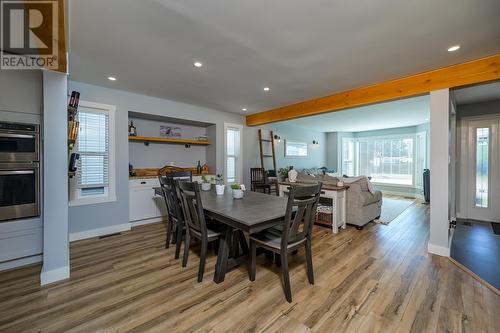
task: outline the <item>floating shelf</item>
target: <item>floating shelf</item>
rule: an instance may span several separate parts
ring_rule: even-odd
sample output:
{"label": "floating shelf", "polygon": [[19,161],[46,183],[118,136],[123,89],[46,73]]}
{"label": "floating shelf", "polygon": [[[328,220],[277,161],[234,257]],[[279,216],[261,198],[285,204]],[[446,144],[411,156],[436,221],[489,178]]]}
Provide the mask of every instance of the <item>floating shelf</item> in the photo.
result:
{"label": "floating shelf", "polygon": [[129,136],[129,141],[137,141],[146,143],[147,142],[163,143],[170,144],[174,144],[195,145],[209,145],[212,143],[209,141],[205,141],[189,139],[185,139],[165,138],[156,137],[134,136]]}

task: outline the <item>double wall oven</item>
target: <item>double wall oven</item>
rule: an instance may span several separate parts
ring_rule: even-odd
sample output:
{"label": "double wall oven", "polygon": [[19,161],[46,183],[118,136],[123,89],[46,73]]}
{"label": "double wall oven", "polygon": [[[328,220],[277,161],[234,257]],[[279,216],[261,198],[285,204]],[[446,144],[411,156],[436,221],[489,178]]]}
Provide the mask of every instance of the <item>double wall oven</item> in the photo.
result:
{"label": "double wall oven", "polygon": [[35,124],[27,124],[0,122],[0,222],[16,219],[40,216],[40,140],[39,125]]}

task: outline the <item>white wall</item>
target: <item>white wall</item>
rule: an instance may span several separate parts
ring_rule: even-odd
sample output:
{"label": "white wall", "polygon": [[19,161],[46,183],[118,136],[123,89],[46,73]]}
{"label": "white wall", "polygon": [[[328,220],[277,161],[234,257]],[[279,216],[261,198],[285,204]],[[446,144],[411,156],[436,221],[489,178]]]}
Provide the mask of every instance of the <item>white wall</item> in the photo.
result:
{"label": "white wall", "polygon": [[444,89],[431,92],[430,97],[430,139],[431,143],[430,154],[430,201],[430,236],[428,246],[428,251],[432,253],[445,256],[449,256],[449,169],[450,117],[450,96],[449,89]]}
{"label": "white wall", "polygon": [[43,204],[43,221],[44,225],[43,240],[43,264],[41,278],[42,285],[54,282],[58,280],[68,278],[70,273],[69,268],[69,245],[68,222],[68,187],[67,112],[67,75],[54,72],[43,71],[43,125],[44,129],[43,150],[44,164],[43,173],[44,177],[43,186],[44,199]]}

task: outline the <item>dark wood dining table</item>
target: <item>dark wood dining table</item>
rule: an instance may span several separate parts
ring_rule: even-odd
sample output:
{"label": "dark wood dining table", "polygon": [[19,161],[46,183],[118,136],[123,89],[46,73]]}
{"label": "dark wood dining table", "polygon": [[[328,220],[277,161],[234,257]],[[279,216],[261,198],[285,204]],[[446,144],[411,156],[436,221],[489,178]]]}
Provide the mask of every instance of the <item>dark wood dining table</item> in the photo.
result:
{"label": "dark wood dining table", "polygon": [[[202,204],[206,215],[211,218],[223,224],[224,228],[219,244],[219,248],[214,278],[214,282],[219,283],[223,282],[227,271],[245,262],[248,249],[244,235],[252,234],[279,224],[283,221],[285,214],[287,202],[286,198],[256,192],[246,191],[243,198],[239,199],[233,199],[231,190],[226,189],[224,195],[216,195],[214,188],[210,191],[201,191]],[[231,251],[233,244],[233,235],[240,233],[239,242],[243,251],[243,255],[235,254],[235,251]],[[162,195],[160,187],[154,189],[157,195]],[[229,256],[232,252],[233,256]]]}

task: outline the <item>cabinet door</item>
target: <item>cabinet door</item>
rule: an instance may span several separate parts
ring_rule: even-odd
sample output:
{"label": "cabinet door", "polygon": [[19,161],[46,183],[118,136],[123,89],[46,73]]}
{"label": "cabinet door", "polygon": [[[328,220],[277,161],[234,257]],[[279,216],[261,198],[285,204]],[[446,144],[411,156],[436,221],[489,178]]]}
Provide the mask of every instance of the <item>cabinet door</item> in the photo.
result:
{"label": "cabinet door", "polygon": [[136,187],[134,188],[130,188],[130,199],[129,203],[130,211],[130,221],[134,221],[153,218],[157,217],[157,209],[154,199],[153,201],[154,190],[149,187]]}

